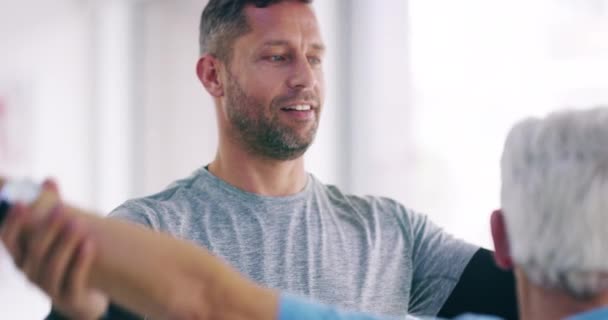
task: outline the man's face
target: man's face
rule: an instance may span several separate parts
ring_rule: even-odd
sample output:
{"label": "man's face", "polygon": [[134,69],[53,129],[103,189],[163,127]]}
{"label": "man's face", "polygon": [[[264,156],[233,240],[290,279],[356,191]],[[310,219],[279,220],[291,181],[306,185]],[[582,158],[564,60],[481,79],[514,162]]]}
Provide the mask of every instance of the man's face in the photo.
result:
{"label": "man's face", "polygon": [[324,98],[324,84],[322,66],[324,48],[315,16],[310,6],[296,1],[286,1],[264,8],[247,7],[245,12],[252,30],[235,41],[231,61],[224,79],[225,89],[225,112],[236,137],[252,152],[265,157],[282,160],[294,159],[302,155],[313,141],[318,125],[321,108]]}

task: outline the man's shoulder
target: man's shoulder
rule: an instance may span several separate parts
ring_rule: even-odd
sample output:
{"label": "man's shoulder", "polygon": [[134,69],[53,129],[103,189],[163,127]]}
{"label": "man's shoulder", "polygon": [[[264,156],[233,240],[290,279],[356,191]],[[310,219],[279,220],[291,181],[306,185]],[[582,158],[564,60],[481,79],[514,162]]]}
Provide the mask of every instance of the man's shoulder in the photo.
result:
{"label": "man's shoulder", "polygon": [[185,178],[177,180],[172,183],[164,189],[156,193],[149,195],[128,200],[109,213],[109,217],[120,218],[137,222],[149,223],[153,225],[153,220],[156,220],[156,216],[160,215],[168,211],[175,207],[185,207],[186,204],[196,198],[192,196],[193,192],[199,195],[203,194],[205,179],[204,179],[199,169],[191,175]]}

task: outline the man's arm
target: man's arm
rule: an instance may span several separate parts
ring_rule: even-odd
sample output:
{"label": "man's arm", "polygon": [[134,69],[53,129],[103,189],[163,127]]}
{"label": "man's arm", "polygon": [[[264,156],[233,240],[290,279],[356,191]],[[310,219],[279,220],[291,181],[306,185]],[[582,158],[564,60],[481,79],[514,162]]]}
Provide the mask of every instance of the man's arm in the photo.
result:
{"label": "man's arm", "polygon": [[68,220],[76,221],[78,225],[86,227],[88,237],[96,245],[94,258],[87,273],[87,285],[103,290],[116,302],[130,310],[156,318],[187,319],[274,319],[278,310],[278,295],[271,290],[260,287],[242,277],[235,271],[207,252],[189,243],[121,221],[110,219],[104,219],[66,205],[62,205],[57,193],[52,190],[45,189],[35,203],[29,207],[21,222],[23,226],[18,238],[26,242],[33,238],[32,229],[59,206]]}
{"label": "man's arm", "polygon": [[465,268],[456,286],[439,312],[439,317],[451,318],[467,312],[472,313],[497,315],[505,319],[518,319],[518,314],[514,274],[510,271],[505,271],[497,267],[494,261],[492,252],[485,249],[479,249],[471,259]]}
{"label": "man's arm", "polygon": [[426,216],[411,213],[410,218],[414,237],[412,256],[414,268],[410,308],[410,312],[420,315],[437,315],[441,317],[450,318],[466,313],[472,313],[496,315],[508,319],[517,319],[517,307],[514,280],[512,273],[500,270],[493,261],[492,252],[469,244],[448,234],[429,220]]}
{"label": "man's arm", "polygon": [[155,232],[123,222],[111,219],[101,219],[91,216],[84,216],[90,223],[93,235],[98,245],[98,257],[93,265],[91,283],[105,292],[115,301],[137,312],[159,318],[210,319],[224,319],[274,319],[277,308],[277,297],[273,291],[260,287],[242,277],[235,271],[207,252],[190,243],[179,241],[164,234]]}

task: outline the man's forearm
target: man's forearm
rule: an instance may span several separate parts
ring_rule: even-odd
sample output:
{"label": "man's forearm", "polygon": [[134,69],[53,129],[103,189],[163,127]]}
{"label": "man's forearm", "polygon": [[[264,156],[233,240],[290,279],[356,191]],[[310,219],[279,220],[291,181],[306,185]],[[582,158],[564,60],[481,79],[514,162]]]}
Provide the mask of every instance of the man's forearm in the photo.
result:
{"label": "man's forearm", "polygon": [[278,295],[272,291],[258,286],[243,277],[211,254],[192,244],[118,220],[107,219],[72,211],[90,227],[98,249],[92,271],[90,280],[92,285],[103,290],[116,302],[138,313],[161,318],[192,319],[275,319],[278,308]]}
{"label": "man's forearm", "polygon": [[[266,320],[275,318],[278,311],[278,295],[272,291],[258,286],[241,276],[237,272],[203,249],[187,242],[122,221],[111,219],[105,219],[62,204],[64,215],[86,226],[95,245],[96,251],[89,275],[89,285],[106,292],[113,301],[134,312],[156,318],[185,319],[262,319]],[[31,226],[45,217],[60,204],[57,194],[45,189],[31,207]],[[31,235],[32,230],[25,233]]]}

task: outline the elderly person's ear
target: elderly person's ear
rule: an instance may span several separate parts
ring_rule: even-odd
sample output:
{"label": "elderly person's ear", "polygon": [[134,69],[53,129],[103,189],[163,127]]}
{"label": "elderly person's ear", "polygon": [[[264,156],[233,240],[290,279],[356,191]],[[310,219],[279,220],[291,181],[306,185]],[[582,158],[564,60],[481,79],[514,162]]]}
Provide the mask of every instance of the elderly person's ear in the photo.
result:
{"label": "elderly person's ear", "polygon": [[501,268],[507,270],[512,269],[513,265],[510,252],[509,247],[508,237],[503,213],[500,209],[494,211],[491,216],[491,231],[495,249],[494,256],[497,265]]}

